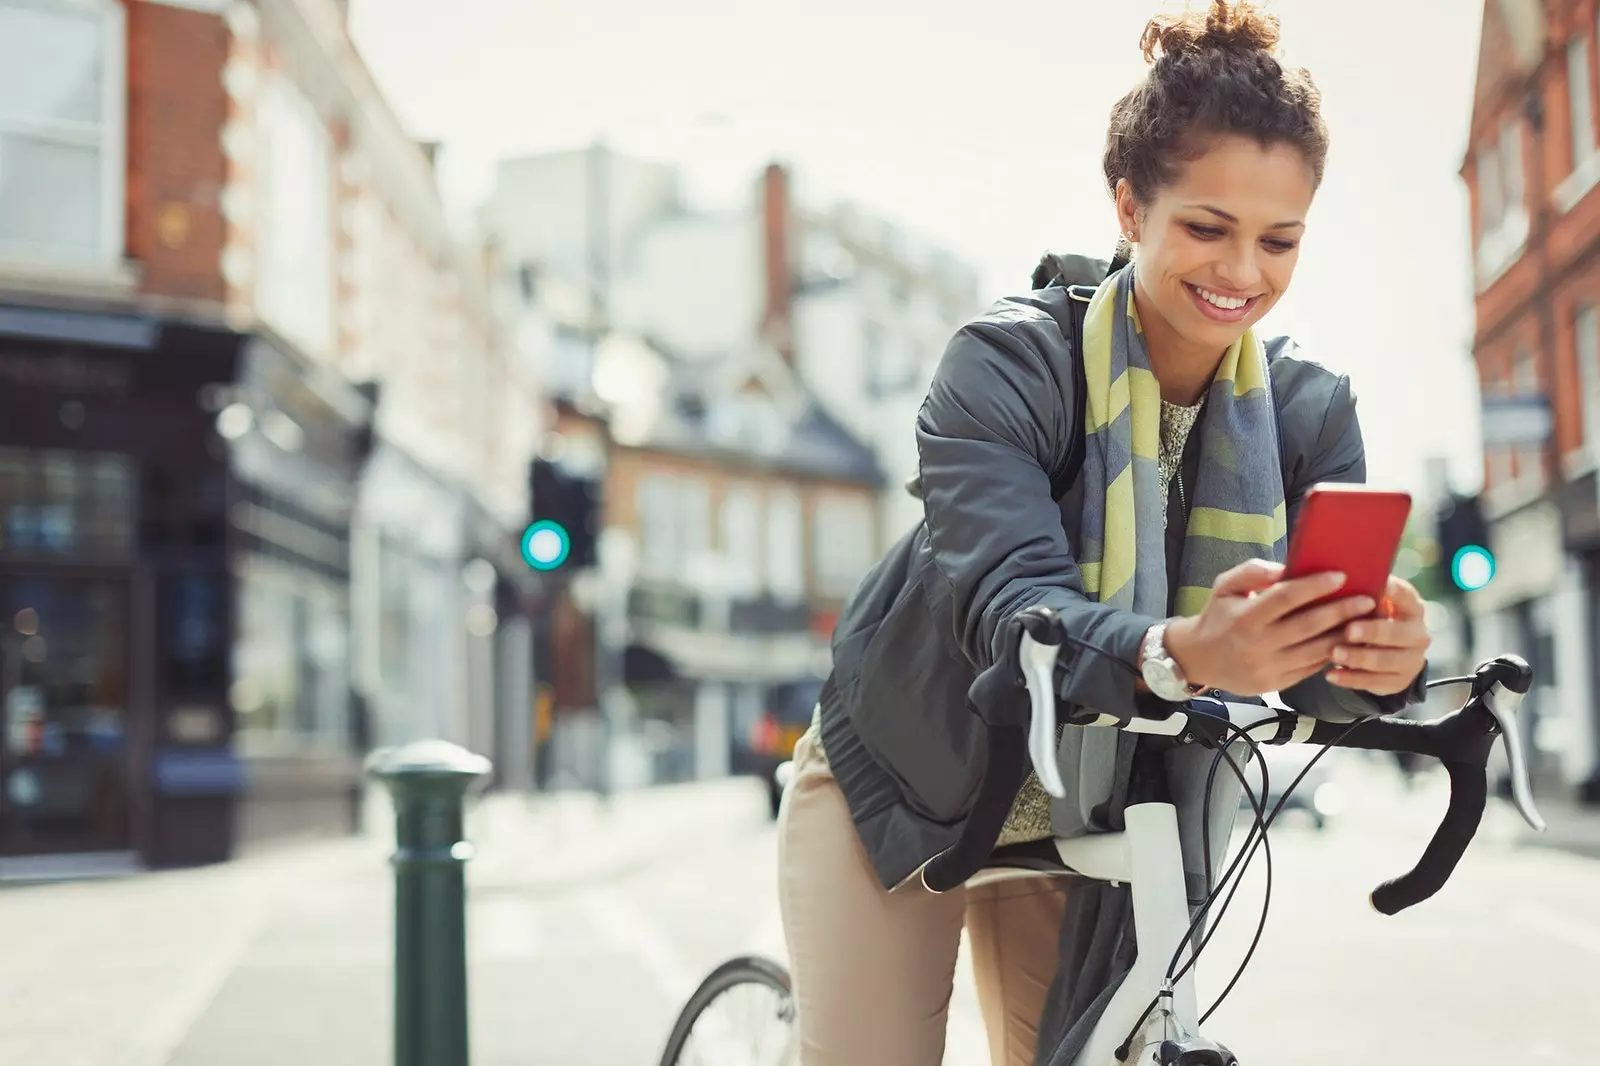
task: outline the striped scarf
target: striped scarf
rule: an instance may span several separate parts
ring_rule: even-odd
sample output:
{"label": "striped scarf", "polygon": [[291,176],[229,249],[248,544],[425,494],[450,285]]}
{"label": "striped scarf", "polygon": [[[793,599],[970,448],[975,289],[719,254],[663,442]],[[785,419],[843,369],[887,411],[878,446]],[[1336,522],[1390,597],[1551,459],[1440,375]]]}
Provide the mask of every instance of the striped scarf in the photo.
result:
{"label": "striped scarf", "polygon": [[[1134,265],[1130,264],[1101,283],[1088,306],[1082,332],[1087,385],[1080,564],[1087,595],[1105,604],[1159,618],[1168,615],[1170,578],[1167,572],[1163,521],[1166,505],[1159,488],[1160,387],[1152,371],[1134,301]],[[1282,561],[1286,553],[1286,515],[1275,416],[1264,348],[1250,330],[1226,350],[1210,387],[1199,427],[1201,452],[1197,481],[1188,494],[1190,509],[1175,599],[1176,614],[1196,614],[1204,607],[1218,574],[1253,557]]]}

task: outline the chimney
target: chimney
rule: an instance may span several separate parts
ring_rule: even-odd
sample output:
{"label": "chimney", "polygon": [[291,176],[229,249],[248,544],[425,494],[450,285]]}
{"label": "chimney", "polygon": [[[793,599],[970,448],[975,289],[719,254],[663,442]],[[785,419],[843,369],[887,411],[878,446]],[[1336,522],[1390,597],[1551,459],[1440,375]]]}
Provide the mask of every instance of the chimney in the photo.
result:
{"label": "chimney", "polygon": [[789,365],[795,365],[791,325],[793,273],[790,246],[790,185],[788,172],[781,164],[771,163],[765,168],[761,185],[761,202],[765,285],[765,304],[762,321],[762,334],[779,352]]}

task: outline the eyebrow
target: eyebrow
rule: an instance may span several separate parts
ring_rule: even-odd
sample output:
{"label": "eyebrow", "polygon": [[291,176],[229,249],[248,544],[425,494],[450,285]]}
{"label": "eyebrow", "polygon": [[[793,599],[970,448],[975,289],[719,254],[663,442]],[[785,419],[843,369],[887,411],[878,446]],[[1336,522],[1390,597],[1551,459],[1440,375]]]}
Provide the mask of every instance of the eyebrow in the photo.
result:
{"label": "eyebrow", "polygon": [[[1239,221],[1236,217],[1217,207],[1205,204],[1192,204],[1188,207],[1206,211],[1228,222],[1235,223]],[[1286,229],[1304,227],[1304,222],[1297,220],[1274,223],[1266,228],[1271,229]]]}

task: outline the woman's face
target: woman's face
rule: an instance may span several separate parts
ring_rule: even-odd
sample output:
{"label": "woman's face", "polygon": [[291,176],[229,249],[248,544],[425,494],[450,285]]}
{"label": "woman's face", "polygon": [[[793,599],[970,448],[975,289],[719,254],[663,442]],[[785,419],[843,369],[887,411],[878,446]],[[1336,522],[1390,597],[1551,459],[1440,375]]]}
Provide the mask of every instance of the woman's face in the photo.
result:
{"label": "woman's face", "polygon": [[1250,138],[1231,135],[1218,138],[1204,155],[1187,165],[1175,183],[1159,191],[1149,204],[1137,204],[1126,181],[1119,183],[1116,196],[1119,223],[1137,244],[1136,280],[1142,327],[1153,345],[1218,354],[1259,321],[1286,292],[1297,261],[1306,216],[1314,194],[1313,173],[1298,149],[1285,143],[1264,147]]}

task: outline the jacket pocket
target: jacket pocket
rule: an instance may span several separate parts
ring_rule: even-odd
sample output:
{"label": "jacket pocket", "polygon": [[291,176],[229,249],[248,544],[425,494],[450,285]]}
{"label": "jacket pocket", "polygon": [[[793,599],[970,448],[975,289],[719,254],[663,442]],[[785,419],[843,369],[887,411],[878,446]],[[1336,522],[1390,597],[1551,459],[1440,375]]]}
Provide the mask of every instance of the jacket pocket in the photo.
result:
{"label": "jacket pocket", "polygon": [[875,759],[901,786],[908,804],[921,816],[946,824],[961,819],[971,810],[988,748],[982,720],[967,708],[966,695],[975,673],[954,648],[949,595],[939,595],[941,579],[924,566],[916,568],[889,610],[861,647],[855,691],[844,695],[858,734]]}

